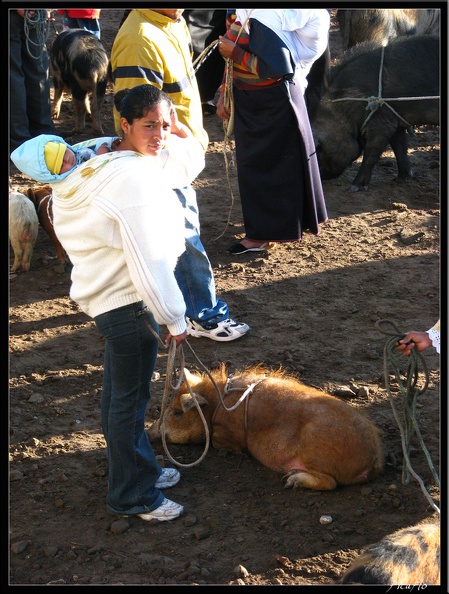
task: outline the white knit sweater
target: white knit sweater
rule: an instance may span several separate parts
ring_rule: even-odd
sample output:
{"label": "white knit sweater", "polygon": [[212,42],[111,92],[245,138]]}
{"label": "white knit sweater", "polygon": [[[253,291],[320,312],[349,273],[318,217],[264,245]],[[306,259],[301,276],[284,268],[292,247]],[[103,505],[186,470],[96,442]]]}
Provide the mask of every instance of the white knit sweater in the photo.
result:
{"label": "white knit sweater", "polygon": [[[164,324],[173,336],[185,331],[185,303],[173,273],[178,258],[185,249],[183,212],[176,194],[169,188],[188,184],[204,167],[204,156],[202,152],[203,166],[198,160],[195,171],[191,169],[169,184],[163,174],[161,159],[139,155],[130,151],[120,151],[97,156],[82,165],[65,179],[53,185],[53,214],[56,234],[67,252],[73,265],[70,295],[87,315],[95,317],[104,312],[142,300],[150,309],[158,324]],[[166,168],[172,174],[180,168]],[[171,160],[165,155],[165,165]]]}

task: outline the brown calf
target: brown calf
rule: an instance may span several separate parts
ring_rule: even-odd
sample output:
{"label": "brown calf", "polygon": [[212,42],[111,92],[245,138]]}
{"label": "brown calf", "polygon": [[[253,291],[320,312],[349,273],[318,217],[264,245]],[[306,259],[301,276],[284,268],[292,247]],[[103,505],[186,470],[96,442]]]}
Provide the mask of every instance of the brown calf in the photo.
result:
{"label": "brown calf", "polygon": [[47,234],[52,242],[57,254],[58,266],[54,268],[58,272],[63,272],[65,269],[65,265],[68,259],[65,251],[58,239],[54,230],[53,224],[52,203],[52,188],[48,185],[37,188],[28,188],[27,193],[28,198],[33,202],[40,224]]}
{"label": "brown calf", "polygon": [[[225,408],[232,408],[248,388],[246,399],[231,412],[226,411],[208,374],[192,374],[185,370],[185,375],[206,419],[213,446],[218,449],[240,452],[246,451],[267,467],[288,476],[285,487],[304,487],[319,490],[331,490],[340,485],[358,484],[371,480],[382,470],[384,457],[378,431],[374,424],[355,408],[333,396],[306,385],[281,370],[273,372],[258,366],[243,370],[229,378],[224,364],[220,369],[212,371],[212,376],[224,398]],[[204,443],[206,434],[204,425],[185,382],[166,409],[164,417],[166,441],[174,443]],[[160,423],[154,422],[148,431],[149,439],[160,438]]]}

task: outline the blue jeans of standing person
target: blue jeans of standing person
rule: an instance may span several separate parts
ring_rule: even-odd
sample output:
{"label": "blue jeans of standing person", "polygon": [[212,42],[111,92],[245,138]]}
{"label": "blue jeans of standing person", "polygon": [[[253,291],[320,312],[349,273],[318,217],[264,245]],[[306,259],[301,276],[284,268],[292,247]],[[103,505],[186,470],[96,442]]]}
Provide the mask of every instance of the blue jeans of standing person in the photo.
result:
{"label": "blue jeans of standing person", "polygon": [[160,506],[164,498],[163,493],[154,486],[162,471],[157,461],[144,427],[145,414],[150,397],[150,384],[157,357],[158,341],[146,324],[149,324],[158,334],[158,326],[152,314],[142,302],[133,304],[115,309],[95,317],[95,324],[105,340],[104,370],[103,387],[101,401],[101,420],[103,433],[106,440],[109,466],[107,504],[108,511],[120,515],[130,515],[152,511]]}
{"label": "blue jeans of standing person", "polygon": [[227,304],[216,296],[215,282],[211,265],[208,257],[200,238],[200,222],[195,190],[190,186],[175,190],[184,210],[186,238],[186,251],[180,256],[175,271],[175,277],[182,293],[186,304],[186,316],[194,320],[203,326],[217,323],[229,318],[229,309]]}
{"label": "blue jeans of standing person", "polygon": [[27,21],[27,27],[23,17],[14,9],[9,9],[9,16],[10,29],[9,34],[10,87],[9,104],[10,146],[11,152],[27,140],[44,133],[50,134],[54,133],[54,126],[51,116],[49,64],[46,43],[46,10],[36,10],[34,16]]}
{"label": "blue jeans of standing person", "polygon": [[96,19],[74,18],[64,15],[62,19],[63,29],[68,29],[79,28],[83,29],[92,33],[100,40],[100,20]]}

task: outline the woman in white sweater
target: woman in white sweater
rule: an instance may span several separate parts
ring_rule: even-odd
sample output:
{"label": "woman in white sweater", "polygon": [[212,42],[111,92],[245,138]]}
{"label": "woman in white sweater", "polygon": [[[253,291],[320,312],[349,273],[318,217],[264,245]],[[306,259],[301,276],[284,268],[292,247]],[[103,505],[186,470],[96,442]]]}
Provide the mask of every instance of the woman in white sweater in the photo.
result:
{"label": "woman in white sweater", "polygon": [[[142,85],[126,93],[128,119],[122,118],[123,137],[118,151],[95,156],[58,181],[52,180],[54,225],[57,235],[73,264],[70,295],[93,320],[105,339],[104,374],[101,407],[102,428],[107,444],[109,467],[107,506],[108,512],[121,516],[137,515],[145,520],[172,520],[183,513],[183,507],[165,497],[161,490],[175,485],[180,479],[179,471],[172,468],[162,469],[157,461],[144,428],[144,418],[150,395],[150,384],[157,357],[158,341],[149,326],[157,333],[159,323],[168,326],[167,341],[174,337],[178,345],[186,338],[185,303],[174,275],[175,264],[185,248],[183,211],[172,187],[178,183],[190,183],[204,167],[204,153],[199,143],[177,119],[171,101],[163,92],[150,85]],[[12,160],[27,175],[33,159],[35,168],[37,155],[22,149]],[[40,150],[39,146],[31,144],[28,149]]]}

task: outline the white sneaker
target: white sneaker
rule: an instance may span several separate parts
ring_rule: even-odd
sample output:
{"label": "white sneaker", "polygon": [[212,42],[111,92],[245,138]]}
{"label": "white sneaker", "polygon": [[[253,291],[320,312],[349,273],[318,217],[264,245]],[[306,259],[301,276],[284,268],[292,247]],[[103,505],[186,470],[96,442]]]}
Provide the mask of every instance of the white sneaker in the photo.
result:
{"label": "white sneaker", "polygon": [[155,484],[156,487],[160,489],[164,489],[172,487],[178,483],[181,477],[181,476],[178,470],[174,468],[163,468],[161,474]]}
{"label": "white sneaker", "polygon": [[206,326],[202,326],[198,323],[190,318],[186,317],[188,335],[199,338],[202,337],[206,337],[216,341],[231,341],[240,338],[249,331],[250,327],[244,323],[239,323],[229,318],[218,323]]}
{"label": "white sneaker", "polygon": [[140,514],[136,514],[143,520],[148,521],[155,519],[161,521],[169,521],[175,519],[181,515],[184,511],[184,507],[166,498],[165,497],[161,505],[153,511]]}

